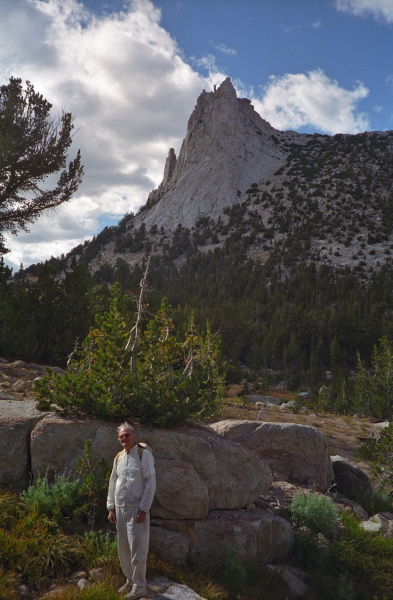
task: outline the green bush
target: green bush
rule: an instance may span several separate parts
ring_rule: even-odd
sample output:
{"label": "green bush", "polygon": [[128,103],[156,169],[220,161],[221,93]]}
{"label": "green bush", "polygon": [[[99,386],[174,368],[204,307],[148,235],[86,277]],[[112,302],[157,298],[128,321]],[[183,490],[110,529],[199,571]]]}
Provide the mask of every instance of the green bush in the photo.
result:
{"label": "green bush", "polygon": [[76,481],[72,481],[63,475],[59,475],[53,484],[49,483],[47,477],[39,477],[29,486],[27,490],[21,493],[21,499],[28,511],[40,515],[44,515],[55,522],[59,525],[63,525],[72,519],[74,511],[78,505],[78,493],[79,483]]}
{"label": "green bush", "polygon": [[105,459],[93,460],[91,446],[91,440],[86,440],[84,447],[84,456],[78,459],[76,470],[76,480],[71,480],[64,475],[56,475],[55,482],[51,484],[46,477],[38,477],[20,497],[27,511],[39,515],[44,515],[58,525],[63,526],[70,522],[85,519],[92,525],[98,520],[107,518],[106,505],[106,498],[111,466]]}
{"label": "green bush", "polygon": [[304,536],[296,535],[294,549],[292,556],[296,565],[308,571],[308,587],[303,600],[393,600],[393,575],[391,567],[393,558],[393,540],[380,534],[370,533],[361,529],[355,517],[344,513],[340,516],[344,531],[330,546],[323,548],[318,547],[316,536]]}
{"label": "green bush", "polygon": [[92,454],[92,445],[91,440],[87,439],[84,444],[84,456],[79,458],[77,461],[76,471],[78,484],[77,494],[78,506],[74,509],[73,514],[75,518],[86,518],[93,527],[95,521],[107,520],[106,500],[107,492],[112,465],[109,464],[107,460],[103,458],[95,460]]}
{"label": "green bush", "polygon": [[169,303],[164,299],[159,310],[143,331],[139,330],[134,348],[126,350],[127,342],[130,335],[131,325],[128,321],[126,298],[121,295],[119,285],[113,287],[109,312],[96,317],[96,327],[91,329],[83,343],[78,360],[74,360],[64,376],[50,372],[34,386],[42,407],[100,419],[121,420],[126,418],[147,425],[162,427],[169,427],[181,424],[188,420],[204,420],[210,417],[217,411],[223,392],[223,380],[224,364],[221,359],[219,338],[212,334],[208,325],[205,332],[199,333],[191,316],[183,336],[175,335]]}
{"label": "green bush", "polygon": [[298,492],[294,497],[291,503],[290,510],[293,521],[300,526],[307,526],[315,533],[320,532],[326,536],[332,536],[337,531],[338,511],[332,499],[323,495],[304,492]]}

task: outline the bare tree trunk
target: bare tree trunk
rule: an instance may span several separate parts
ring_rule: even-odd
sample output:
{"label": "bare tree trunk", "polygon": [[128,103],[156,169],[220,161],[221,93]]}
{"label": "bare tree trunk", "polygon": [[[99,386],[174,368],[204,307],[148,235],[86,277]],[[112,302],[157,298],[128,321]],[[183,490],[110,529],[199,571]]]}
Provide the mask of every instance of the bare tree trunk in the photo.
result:
{"label": "bare tree trunk", "polygon": [[152,252],[151,252],[148,257],[144,274],[140,282],[140,293],[137,302],[137,314],[135,323],[130,332],[129,338],[125,347],[126,350],[131,349],[130,370],[135,374],[137,370],[136,359],[137,350],[140,342],[140,325],[143,314],[143,303],[145,294],[147,290],[147,280]]}

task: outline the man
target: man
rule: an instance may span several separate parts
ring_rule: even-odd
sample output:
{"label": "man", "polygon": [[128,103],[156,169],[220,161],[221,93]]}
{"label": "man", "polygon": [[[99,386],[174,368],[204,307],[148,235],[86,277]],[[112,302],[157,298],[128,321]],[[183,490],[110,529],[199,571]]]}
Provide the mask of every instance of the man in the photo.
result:
{"label": "man", "polygon": [[137,444],[134,429],[126,422],[117,428],[118,438],[123,449],[115,458],[109,484],[107,503],[109,521],[117,525],[119,559],[124,573],[127,579],[125,583],[118,591],[126,594],[126,598],[134,600],[146,594],[146,565],[149,542],[149,532],[150,522],[149,511],[154,497],[156,482],[153,454],[145,447],[141,454]]}

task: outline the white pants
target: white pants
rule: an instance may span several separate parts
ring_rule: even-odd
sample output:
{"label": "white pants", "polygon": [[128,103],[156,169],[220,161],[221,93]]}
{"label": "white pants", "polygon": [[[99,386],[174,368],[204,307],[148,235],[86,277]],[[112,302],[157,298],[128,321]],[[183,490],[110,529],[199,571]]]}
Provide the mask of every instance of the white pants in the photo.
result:
{"label": "white pants", "polygon": [[118,550],[119,558],[123,571],[127,579],[134,582],[138,587],[146,587],[146,564],[149,545],[150,516],[147,512],[145,521],[139,524],[135,521],[138,511],[138,507],[123,507],[115,506],[117,525]]}

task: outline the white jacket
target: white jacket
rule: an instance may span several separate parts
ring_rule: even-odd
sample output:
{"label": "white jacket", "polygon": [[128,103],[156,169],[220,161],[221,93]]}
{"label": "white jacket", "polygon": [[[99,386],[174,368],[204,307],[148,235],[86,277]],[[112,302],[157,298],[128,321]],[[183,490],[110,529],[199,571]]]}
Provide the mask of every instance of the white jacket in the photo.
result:
{"label": "white jacket", "polygon": [[109,484],[107,503],[108,510],[113,510],[115,506],[127,507],[132,506],[138,506],[140,510],[148,512],[152,503],[156,488],[156,480],[153,454],[148,450],[144,448],[141,459],[139,456],[138,447],[136,443],[128,452],[124,450],[115,458]]}

